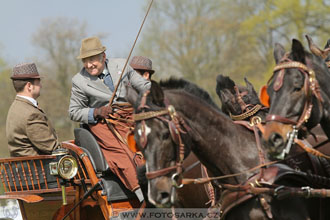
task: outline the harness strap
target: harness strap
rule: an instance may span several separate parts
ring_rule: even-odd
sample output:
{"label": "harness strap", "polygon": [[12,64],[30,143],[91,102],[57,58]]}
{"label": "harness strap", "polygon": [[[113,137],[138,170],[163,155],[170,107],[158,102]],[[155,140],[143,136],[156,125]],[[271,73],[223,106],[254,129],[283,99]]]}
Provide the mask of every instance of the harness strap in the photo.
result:
{"label": "harness strap", "polygon": [[272,114],[268,114],[266,117],[266,122],[273,121],[282,122],[280,123],[289,124],[295,125],[298,123],[290,119],[277,115]]}
{"label": "harness strap", "polygon": [[304,150],[309,153],[319,157],[324,157],[322,158],[330,159],[330,156],[326,155],[315,149],[305,140],[302,140],[295,138],[294,141],[296,143]]}
{"label": "harness strap", "polygon": [[152,179],[162,176],[164,176],[177,169],[177,165],[169,167],[162,169],[146,173],[146,176],[148,180]]}

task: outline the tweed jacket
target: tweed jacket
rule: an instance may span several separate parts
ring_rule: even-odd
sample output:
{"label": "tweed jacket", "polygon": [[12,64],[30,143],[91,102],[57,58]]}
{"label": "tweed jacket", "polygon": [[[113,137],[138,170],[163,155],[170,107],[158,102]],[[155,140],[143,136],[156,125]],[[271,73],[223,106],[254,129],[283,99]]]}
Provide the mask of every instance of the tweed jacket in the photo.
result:
{"label": "tweed jacket", "polygon": [[[90,109],[107,105],[112,96],[113,92],[108,88],[98,76],[93,76],[88,73],[83,67],[82,70],[78,73],[72,78],[72,86],[70,102],[69,109],[69,115],[71,120],[88,124],[88,113]],[[142,92],[150,88],[151,82],[145,79],[139,74],[132,69],[131,67],[127,66],[125,73],[124,73],[115,96],[113,103],[122,102],[126,102],[126,85],[130,85],[139,92]],[[119,58],[109,58],[107,64],[107,66],[113,81],[114,87],[116,86],[120,76],[123,67],[127,59]]]}
{"label": "tweed jacket", "polygon": [[15,157],[22,156],[30,156],[44,154],[51,154],[51,152],[59,146],[56,133],[50,122],[43,111],[35,106],[29,101],[21,97],[16,96],[16,97],[9,109],[7,117],[6,126],[6,133],[10,155]]}

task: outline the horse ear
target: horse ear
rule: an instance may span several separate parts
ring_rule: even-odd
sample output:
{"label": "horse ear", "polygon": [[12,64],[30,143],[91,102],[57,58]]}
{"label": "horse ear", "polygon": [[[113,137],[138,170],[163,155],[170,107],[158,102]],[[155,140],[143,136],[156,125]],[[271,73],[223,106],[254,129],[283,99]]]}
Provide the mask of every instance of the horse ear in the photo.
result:
{"label": "horse ear", "polygon": [[126,96],[126,100],[132,105],[134,105],[138,98],[138,94],[137,91],[130,86],[128,85],[126,85],[126,89],[127,93]]}
{"label": "horse ear", "polygon": [[306,57],[305,53],[304,48],[300,41],[295,39],[293,39],[292,42],[292,46],[291,50],[292,52],[293,60],[296,61],[303,63],[307,63],[305,61],[305,55]]}
{"label": "horse ear", "polygon": [[315,45],[311,37],[307,35],[306,36],[309,46],[310,50],[314,55],[324,58],[322,59],[326,59],[328,55],[329,52],[328,52],[325,50],[320,49],[317,45]]}
{"label": "horse ear", "polygon": [[274,53],[274,57],[275,59],[277,65],[285,54],[285,50],[283,46],[279,43],[275,43]]}
{"label": "horse ear", "polygon": [[246,84],[248,91],[251,93],[257,94],[252,84],[248,81],[246,77],[244,77],[244,80]]}
{"label": "horse ear", "polygon": [[152,80],[151,82],[151,86],[150,93],[153,103],[159,106],[164,106],[164,94],[162,89],[159,84],[155,81]]}

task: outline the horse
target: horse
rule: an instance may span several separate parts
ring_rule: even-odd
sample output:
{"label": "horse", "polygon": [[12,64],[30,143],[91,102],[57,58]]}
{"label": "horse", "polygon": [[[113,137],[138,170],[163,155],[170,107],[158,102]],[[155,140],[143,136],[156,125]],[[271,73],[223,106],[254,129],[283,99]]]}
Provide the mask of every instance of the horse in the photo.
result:
{"label": "horse", "polygon": [[[150,91],[139,95],[133,92],[128,92],[127,100],[134,106],[136,124],[134,132],[138,146],[145,156],[148,180],[148,195],[150,201],[157,206],[169,206],[173,197],[173,185],[179,186],[178,178],[182,171],[180,166],[185,155],[192,151],[214,176],[218,176],[236,173],[242,174],[234,176],[217,183],[241,184],[258,171],[242,172],[259,165],[259,154],[254,136],[251,132],[239,125],[234,124],[231,119],[216,108],[205,91],[199,88],[187,89],[191,83],[183,80],[172,79],[160,83],[161,87],[153,81]],[[226,219],[267,219],[265,212],[265,206],[259,203],[260,199],[272,207],[271,211],[274,219],[308,219],[309,210],[314,204],[307,204],[305,199],[294,197],[281,200],[273,199],[267,203],[267,198],[253,197],[235,207],[226,215]]]}
{"label": "horse", "polygon": [[264,145],[269,154],[276,156],[282,153],[284,149],[290,147],[295,137],[301,138],[319,123],[327,137],[330,138],[330,87],[327,85],[330,80],[330,74],[326,64],[322,58],[305,51],[303,46],[297,39],[292,39],[291,53],[286,53],[284,48],[281,44],[276,43],[274,51],[274,56],[276,64],[274,69],[274,73],[268,82],[267,87],[267,92],[269,96],[270,104],[269,113],[266,118],[265,131],[263,135]]}
{"label": "horse", "polygon": [[[229,116],[237,123],[241,123],[241,120],[250,121],[256,117],[260,118],[258,122],[265,123],[269,108],[263,106],[252,84],[245,78],[246,87],[238,85],[229,77],[219,74],[217,78],[216,92],[222,104],[222,110]],[[294,144],[288,153],[289,158],[284,154],[282,159],[286,158],[286,160],[282,160],[281,162],[286,164],[293,169],[305,172],[312,173],[316,175],[330,177],[330,166],[327,160],[321,157],[317,157],[312,154],[308,154],[304,150],[300,148],[298,144]],[[307,141],[314,147],[316,147],[321,152],[329,155],[330,143],[327,143],[326,138],[319,125],[312,130],[314,136],[310,135],[306,137]],[[270,154],[268,159],[275,160],[280,158],[272,158]]]}
{"label": "horse", "polygon": [[[222,104],[222,110],[235,121],[241,123],[241,120],[250,121],[257,117],[259,118],[259,122],[264,123],[269,109],[262,105],[256,92],[252,84],[245,78],[246,87],[238,85],[227,76],[220,75],[216,79],[217,83],[216,88],[216,92]],[[305,172],[312,173],[319,176],[330,176],[329,164],[326,159],[313,156],[315,155],[308,154],[296,144],[291,149],[286,159],[281,161],[294,169]],[[307,137],[309,142],[313,144],[313,146],[319,147],[321,152],[328,153],[330,152],[326,150],[329,149],[330,143],[324,144],[321,140],[326,139],[318,127],[313,130],[317,133],[317,144],[312,136]],[[324,206],[325,200],[319,200],[320,207]],[[314,184],[317,182],[317,178],[311,183]],[[324,183],[318,186],[324,187]]]}

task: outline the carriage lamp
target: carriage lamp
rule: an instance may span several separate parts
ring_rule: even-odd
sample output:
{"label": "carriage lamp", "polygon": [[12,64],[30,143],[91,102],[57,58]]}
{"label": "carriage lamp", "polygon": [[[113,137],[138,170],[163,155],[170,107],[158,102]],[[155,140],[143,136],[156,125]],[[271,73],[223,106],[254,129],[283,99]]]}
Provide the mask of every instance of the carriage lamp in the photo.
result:
{"label": "carriage lamp", "polygon": [[76,159],[74,157],[70,155],[65,155],[67,156],[62,157],[58,163],[58,172],[60,176],[64,179],[68,179],[67,180],[71,179],[76,175],[78,171],[78,167]]}
{"label": "carriage lamp", "polygon": [[73,178],[77,173],[78,171],[78,167],[76,159],[72,156],[70,155],[66,155],[62,157],[61,157],[59,161],[57,162],[53,162],[49,164],[50,172],[51,175],[58,175],[64,179],[69,180]]}

